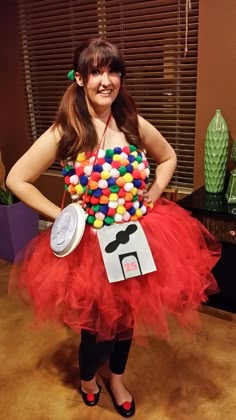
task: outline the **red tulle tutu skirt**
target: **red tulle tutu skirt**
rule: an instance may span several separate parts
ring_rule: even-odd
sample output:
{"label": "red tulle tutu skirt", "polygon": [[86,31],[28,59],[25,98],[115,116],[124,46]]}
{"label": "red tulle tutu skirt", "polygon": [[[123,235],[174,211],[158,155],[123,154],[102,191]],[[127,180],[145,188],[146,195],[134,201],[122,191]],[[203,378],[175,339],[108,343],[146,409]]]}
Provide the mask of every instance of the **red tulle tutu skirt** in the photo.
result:
{"label": "red tulle tutu skirt", "polygon": [[217,284],[211,271],[220,256],[221,246],[202,224],[195,219],[186,211],[177,205],[165,199],[159,199],[151,212],[140,220],[150,246],[157,269],[155,272],[114,283],[109,283],[104,266],[96,232],[92,227],[86,226],[84,235],[80,243],[73,253],[63,258],[56,257],[50,247],[50,229],[40,234],[30,242],[25,251],[17,257],[12,269],[9,288],[10,294],[17,291],[23,300],[32,304],[34,311],[36,327],[48,322],[58,325],[66,324],[78,333],[82,328],[96,334],[98,341],[108,340],[117,336],[126,340],[132,333],[136,338],[154,333],[161,339],[166,339],[169,335],[167,318],[169,313],[175,315],[182,325],[189,329],[196,328],[199,304],[207,301],[207,295],[218,291]]}

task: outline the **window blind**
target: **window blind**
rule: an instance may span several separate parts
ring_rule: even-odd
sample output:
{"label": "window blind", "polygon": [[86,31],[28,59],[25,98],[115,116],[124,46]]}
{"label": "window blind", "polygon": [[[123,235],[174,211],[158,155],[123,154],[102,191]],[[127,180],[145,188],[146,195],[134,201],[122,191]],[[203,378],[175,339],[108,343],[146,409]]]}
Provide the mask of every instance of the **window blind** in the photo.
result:
{"label": "window blind", "polygon": [[[54,119],[60,99],[68,84],[67,73],[71,68],[74,50],[80,40],[100,35],[106,37],[121,49],[127,66],[126,84],[136,103],[140,114],[151,122],[164,136],[175,149],[178,159],[177,169],[170,185],[178,188],[191,189],[193,185],[195,126],[197,63],[198,15],[198,0],[187,1],[191,6],[191,10],[186,9],[186,0],[88,0],[84,1],[72,0],[65,1],[47,0],[18,0],[19,30],[25,78],[25,88],[28,110],[28,120],[32,142],[47,129]],[[50,170],[59,170],[60,166],[56,161]],[[156,164],[151,160],[152,176]],[[185,57],[186,38],[188,51]]]}

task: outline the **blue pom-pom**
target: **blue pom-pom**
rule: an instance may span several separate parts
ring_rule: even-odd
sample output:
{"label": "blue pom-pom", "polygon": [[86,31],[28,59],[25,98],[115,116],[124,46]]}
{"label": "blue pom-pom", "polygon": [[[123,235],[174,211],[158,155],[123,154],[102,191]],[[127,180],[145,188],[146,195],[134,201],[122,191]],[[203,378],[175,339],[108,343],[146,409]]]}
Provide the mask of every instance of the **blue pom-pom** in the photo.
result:
{"label": "blue pom-pom", "polygon": [[68,175],[71,176],[75,175],[76,173],[74,168],[72,168],[68,171]]}
{"label": "blue pom-pom", "polygon": [[126,171],[130,173],[132,173],[134,168],[132,168],[134,167],[130,164],[126,166]]}
{"label": "blue pom-pom", "polygon": [[67,171],[64,167],[62,170],[62,175],[65,176],[67,175]]}
{"label": "blue pom-pom", "polygon": [[99,198],[102,194],[102,189],[98,188],[97,189],[93,191],[93,196],[97,198]]}
{"label": "blue pom-pom", "polygon": [[100,212],[104,213],[102,214],[107,214],[109,208],[108,205],[101,205],[100,210]]}
{"label": "blue pom-pom", "polygon": [[113,158],[109,156],[106,156],[105,159],[106,162],[111,164],[113,160]]}
{"label": "blue pom-pom", "polygon": [[119,147],[116,147],[113,149],[115,154],[120,154],[122,151],[123,150]]}
{"label": "blue pom-pom", "polygon": [[102,172],[103,170],[102,165],[95,164],[93,168],[93,172]]}
{"label": "blue pom-pom", "polygon": [[135,214],[136,213],[136,209],[134,207],[130,207],[132,208],[128,209],[128,213],[129,212],[131,216]]}
{"label": "blue pom-pom", "polygon": [[128,158],[129,162],[131,163],[135,161],[136,160],[135,156],[131,155],[129,155]]}
{"label": "blue pom-pom", "polygon": [[107,180],[108,184],[109,187],[113,185],[116,185],[116,179],[112,177],[111,177]]}
{"label": "blue pom-pom", "polygon": [[134,187],[139,188],[141,187],[142,183],[142,181],[138,179],[134,179],[133,182]]}
{"label": "blue pom-pom", "polygon": [[80,184],[83,186],[87,185],[88,181],[88,177],[86,175],[82,175],[79,179],[80,179]]}

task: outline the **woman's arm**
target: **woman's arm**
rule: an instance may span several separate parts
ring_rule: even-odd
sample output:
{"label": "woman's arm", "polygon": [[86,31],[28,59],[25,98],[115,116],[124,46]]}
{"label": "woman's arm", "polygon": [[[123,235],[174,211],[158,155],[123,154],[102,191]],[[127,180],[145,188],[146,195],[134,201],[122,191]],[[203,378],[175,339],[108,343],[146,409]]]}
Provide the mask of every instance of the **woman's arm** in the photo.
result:
{"label": "woman's arm", "polygon": [[15,164],[10,171],[7,177],[6,182],[7,187],[22,201],[32,208],[41,213],[54,220],[60,212],[60,208],[45,197],[33,184],[39,177],[56,159],[58,143],[60,140],[60,135],[52,126],[47,130]]}
{"label": "woman's arm", "polygon": [[171,146],[156,128],[152,125],[146,120],[140,116],[138,116],[139,126],[140,133],[144,147],[148,154],[156,161],[158,165],[156,169],[156,178],[153,183],[148,192],[149,199],[155,202],[159,198],[169,183],[174,173],[176,166],[176,156],[175,152]]}

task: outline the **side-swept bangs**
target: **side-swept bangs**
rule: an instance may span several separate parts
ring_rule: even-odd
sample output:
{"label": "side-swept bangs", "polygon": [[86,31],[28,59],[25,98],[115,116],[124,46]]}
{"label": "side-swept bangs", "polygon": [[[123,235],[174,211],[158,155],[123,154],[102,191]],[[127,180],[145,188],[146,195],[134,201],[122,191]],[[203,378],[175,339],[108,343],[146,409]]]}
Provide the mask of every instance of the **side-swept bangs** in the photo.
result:
{"label": "side-swept bangs", "polygon": [[121,55],[117,48],[113,45],[107,41],[103,39],[95,39],[90,41],[87,45],[84,42],[84,48],[80,47],[77,56],[77,60],[75,55],[75,60],[74,67],[75,71],[79,72],[83,80],[87,82],[89,75],[94,68],[101,68],[108,67],[110,70],[121,73],[122,80],[125,76],[125,65]]}

